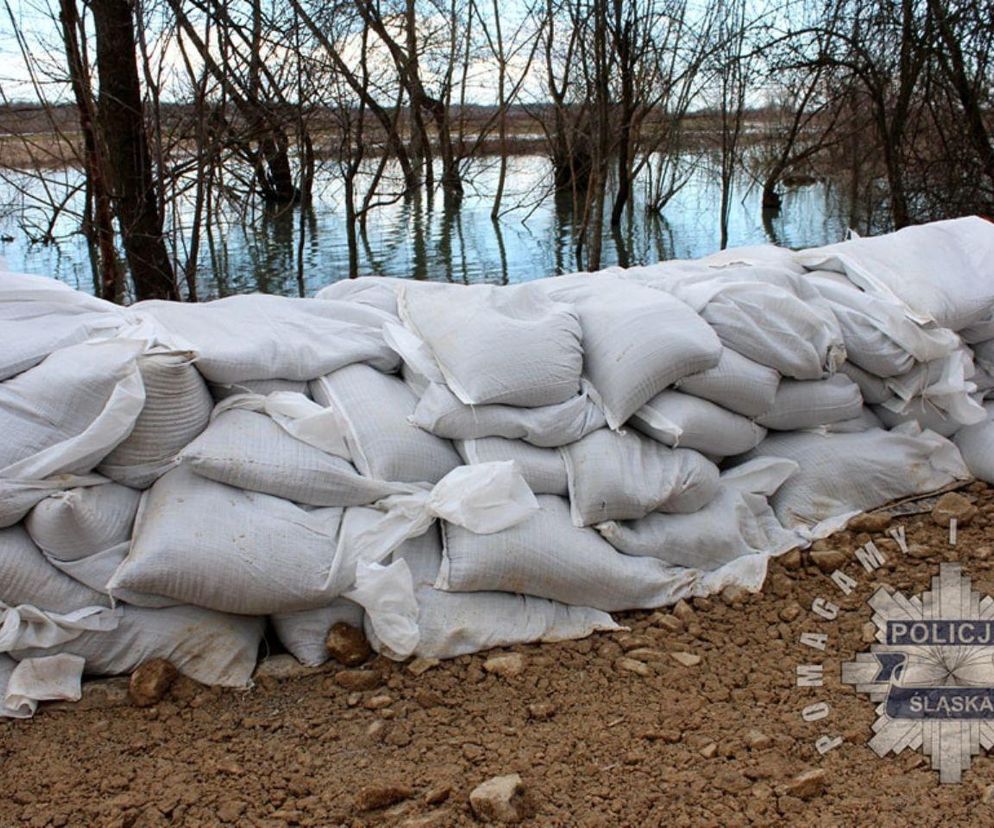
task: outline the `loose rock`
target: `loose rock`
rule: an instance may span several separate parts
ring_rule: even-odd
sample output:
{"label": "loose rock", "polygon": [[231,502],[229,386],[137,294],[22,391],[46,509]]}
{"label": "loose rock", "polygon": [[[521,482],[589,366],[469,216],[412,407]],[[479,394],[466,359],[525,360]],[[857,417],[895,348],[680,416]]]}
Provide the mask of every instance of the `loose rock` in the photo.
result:
{"label": "loose rock", "polygon": [[325,647],[328,653],[337,661],[345,667],[354,667],[359,666],[369,658],[372,652],[369,644],[362,630],[342,622],[338,622],[331,627],[325,641]]}
{"label": "loose rock", "polygon": [[848,557],[845,552],[835,549],[824,549],[811,551],[811,561],[823,572],[829,574],[845,565],[848,559]]}
{"label": "loose rock", "polygon": [[636,659],[627,657],[622,657],[615,660],[614,665],[618,671],[627,672],[631,672],[644,677],[651,675],[651,668],[645,663]]}
{"label": "loose rock", "polygon": [[178,670],[166,659],[157,658],[144,663],[131,674],[128,691],[129,697],[134,704],[139,707],[147,707],[155,704],[160,701],[163,696],[178,676]]}
{"label": "loose rock", "polygon": [[433,658],[427,658],[417,657],[408,664],[407,668],[409,672],[416,676],[420,676],[429,670],[439,665],[440,663],[439,659]]}
{"label": "loose rock", "polygon": [[532,703],[528,705],[528,713],[530,718],[541,721],[551,719],[558,711],[558,705],[550,701]]}
{"label": "loose rock", "polygon": [[773,742],[772,738],[761,731],[754,729],[747,732],[745,738],[745,743],[750,750],[764,750],[772,746]]}
{"label": "loose rock", "polygon": [[683,666],[690,667],[698,665],[701,661],[701,656],[688,652],[671,652],[670,655],[673,659]]}
{"label": "loose rock", "polygon": [[948,492],[939,499],[933,508],[931,515],[934,522],[939,526],[948,527],[951,519],[956,519],[958,528],[967,527],[977,514],[978,510],[976,506],[964,496],[955,492]]}
{"label": "loose rock", "polygon": [[386,784],[375,784],[362,787],[356,797],[356,808],[361,812],[378,810],[395,804],[411,797],[413,792],[407,785],[388,783]]}
{"label": "loose rock", "polygon": [[518,653],[509,653],[490,657],[483,663],[483,669],[487,672],[507,678],[517,677],[523,673],[525,668],[525,657]]}
{"label": "loose rock", "polygon": [[802,555],[800,549],[795,548],[784,554],[780,559],[784,568],[788,570],[797,570],[801,568],[802,564]]}
{"label": "loose rock", "polygon": [[732,606],[746,602],[750,597],[751,593],[743,587],[736,585],[729,585],[724,588],[721,593],[721,598],[727,606]]}
{"label": "loose rock", "polygon": [[678,633],[684,629],[684,622],[672,614],[658,613],[654,620],[654,624],[659,627],[672,633]]}
{"label": "loose rock", "polygon": [[382,677],[379,672],[372,670],[342,670],[336,674],[334,678],[336,683],[340,686],[348,690],[358,691],[371,690],[377,688],[382,682]]}
{"label": "loose rock", "polygon": [[847,529],[853,532],[881,532],[887,529],[890,525],[892,521],[892,515],[882,512],[877,512],[873,513],[864,513],[853,518],[848,524]]}
{"label": "loose rock", "polygon": [[824,769],[813,769],[801,773],[796,776],[787,784],[785,794],[801,799],[810,799],[823,793],[827,783],[827,776]]}
{"label": "loose rock", "polygon": [[694,609],[685,600],[679,600],[674,606],[672,612],[674,616],[687,625],[697,620],[697,615]]}
{"label": "loose rock", "polygon": [[523,791],[523,783],[518,773],[495,777],[478,785],[470,794],[470,804],[474,814],[477,818],[485,821],[509,824],[518,822],[521,818],[520,798]]}

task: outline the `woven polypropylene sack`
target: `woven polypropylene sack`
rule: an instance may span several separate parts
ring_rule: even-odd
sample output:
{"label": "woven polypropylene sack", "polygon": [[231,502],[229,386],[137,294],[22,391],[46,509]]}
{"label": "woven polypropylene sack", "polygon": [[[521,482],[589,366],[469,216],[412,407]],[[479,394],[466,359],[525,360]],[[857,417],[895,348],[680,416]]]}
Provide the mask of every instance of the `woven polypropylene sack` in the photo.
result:
{"label": "woven polypropylene sack", "polygon": [[17,526],[0,530],[0,601],[11,606],[26,604],[51,612],[66,613],[92,606],[110,606],[108,598],[61,573],[50,564],[22,527]]}
{"label": "woven polypropylene sack", "polygon": [[345,302],[323,301],[258,294],[231,296],[205,303],[184,303],[153,300],[137,303],[129,309],[135,318],[150,317],[164,330],[163,339],[172,339],[177,347],[190,348],[198,353],[197,367],[208,381],[220,384],[236,384],[245,381],[277,378],[308,381],[354,363],[367,363],[387,372],[398,367],[398,357],[383,341],[381,326],[392,317],[374,308]]}
{"label": "woven polypropylene sack", "polygon": [[246,381],[234,384],[224,384],[210,383],[209,387],[213,400],[219,402],[234,395],[245,394],[255,394],[263,396],[278,392],[298,393],[310,397],[309,382],[303,381],[276,379]]}
{"label": "woven polypropylene sack", "polygon": [[845,352],[837,322],[827,321],[824,315],[786,289],[773,284],[750,281],[747,274],[741,281],[727,281],[700,313],[711,326],[723,344],[754,361],[775,369],[783,376],[803,380],[818,379],[836,368],[843,358]]}
{"label": "woven polypropylene sack", "polygon": [[456,447],[466,464],[506,461],[513,461],[533,492],[539,494],[568,495],[568,483],[565,462],[560,451],[554,448],[540,448],[520,440],[513,440],[497,437],[489,437],[480,439],[457,442]]}
{"label": "woven polypropylene sack", "polygon": [[440,437],[453,440],[466,440],[493,437],[523,440],[538,447],[555,447],[571,443],[604,426],[606,421],[603,413],[590,399],[587,393],[581,393],[560,404],[533,408],[524,408],[502,405],[466,406],[445,385],[431,383],[425,389],[412,415],[412,422],[419,427]]}
{"label": "woven polypropylene sack", "polygon": [[400,312],[407,326],[425,342],[450,388],[460,401],[468,405],[501,404],[522,407],[540,407],[564,402],[578,393],[584,353],[581,347],[581,328],[576,312],[567,304],[557,303],[526,286],[500,287],[489,285],[445,286],[429,293],[403,290],[400,295]]}
{"label": "woven polypropylene sack", "polygon": [[824,380],[806,382],[787,380],[781,382],[772,407],[755,421],[759,424],[772,430],[785,431],[799,430],[851,419],[859,416],[863,406],[863,401],[858,385],[843,374],[836,374]]}
{"label": "woven polypropylene sack", "polygon": [[955,437],[955,443],[960,450],[964,461],[972,474],[978,478],[988,483],[994,483],[994,403],[985,403],[984,407],[988,413],[988,419],[981,423],[960,428]]}
{"label": "woven polypropylene sack", "polygon": [[238,488],[268,494],[298,503],[319,506],[348,506],[369,504],[389,495],[402,491],[403,487],[362,476],[350,462],[314,447],[290,435],[267,414],[238,409],[221,412],[206,430],[183,451],[181,460],[200,476]]}
{"label": "woven polypropylene sack", "polygon": [[145,390],[145,403],[130,435],[106,457],[98,468],[100,473],[120,483],[137,488],[146,488],[173,465],[177,454],[207,426],[213,406],[213,400],[205,382],[193,364],[194,355],[187,353],[152,354],[139,356],[138,364]]}
{"label": "woven polypropylene sack", "polygon": [[[418,607],[419,641],[414,654],[427,658],[450,658],[495,647],[537,641],[556,641],[580,638],[599,630],[617,630],[617,626],[605,612],[586,607],[568,606],[558,602],[531,596],[499,592],[454,593],[436,589],[434,585],[442,561],[442,544],[438,530],[434,527],[425,535],[407,542],[393,554],[394,560],[403,560],[411,571]],[[380,644],[371,624],[366,623],[367,634],[375,649],[390,655]],[[367,521],[375,520],[376,515],[368,510],[349,510]]]}
{"label": "woven polypropylene sack", "polygon": [[679,380],[675,385],[678,390],[715,403],[730,411],[749,417],[756,417],[768,410],[772,404],[781,378],[776,370],[748,359],[730,348],[724,347],[718,363],[715,367]]}
{"label": "woven polypropylene sack", "polygon": [[994,223],[972,216],[905,228],[896,232],[876,237],[859,238],[798,253],[798,259],[810,269],[824,269],[844,273],[851,281],[867,291],[891,301],[901,302],[911,316],[922,323],[932,322],[955,331],[991,317],[994,306],[994,281],[991,277],[991,263],[994,259]]}
{"label": "woven polypropylene sack", "polygon": [[934,491],[956,480],[971,476],[958,450],[950,441],[931,431],[922,431],[914,424],[905,424],[898,430],[869,429],[863,432],[839,434],[807,432],[772,434],[744,458],[770,456],[791,459],[798,463],[800,469],[769,499],[778,517],[787,528],[803,529],[815,536],[823,535],[844,525],[846,516],[875,508],[898,498]]}
{"label": "woven polypropylene sack", "polygon": [[183,674],[202,684],[241,687],[249,685],[258,657],[258,651],[264,629],[264,619],[224,614],[193,606],[179,606],[157,609],[126,606],[122,610],[117,628],[112,630],[85,632],[75,639],[53,648],[14,651],[12,655],[18,659],[39,657],[60,652],[85,658],[87,674],[112,675],[128,674],[147,661],[159,658],[169,661]]}
{"label": "woven polypropylene sack", "polygon": [[330,628],[338,623],[344,623],[362,630],[364,612],[361,606],[346,598],[337,598],[327,606],[314,609],[288,613],[273,614],[270,618],[278,638],[285,648],[302,663],[309,666],[319,666],[329,660],[330,655],[325,645]]}
{"label": "woven polypropylene sack", "polygon": [[130,341],[108,340],[72,346],[55,352],[34,368],[0,384],[0,475],[4,476],[6,468],[77,438],[85,442],[87,433],[99,418],[115,419],[115,427],[111,439],[83,446],[64,463],[55,463],[53,473],[88,473],[119,443],[131,432],[144,401],[143,390],[136,359],[143,346]]}
{"label": "woven polypropylene sack", "polygon": [[50,557],[65,561],[78,560],[129,540],[141,494],[138,490],[112,483],[102,485],[70,489],[47,498],[38,503],[25,520],[24,526],[37,546]]}
{"label": "woven polypropylene sack", "polygon": [[576,526],[587,526],[609,520],[637,519],[653,511],[693,512],[708,504],[718,490],[718,468],[698,452],[688,449],[672,449],[633,431],[619,433],[603,429],[562,450],[567,469],[572,519]]}
{"label": "woven polypropylene sack", "polygon": [[417,400],[412,391],[396,376],[389,376],[365,365],[352,365],[315,381],[311,386],[312,396],[322,406],[333,406],[340,414],[347,430],[346,439],[352,454],[352,461],[361,474],[379,480],[394,482],[436,482],[462,462],[450,443],[412,424],[409,419],[414,412]]}
{"label": "woven polypropylene sack", "polygon": [[335,585],[337,535],[342,513],[341,508],[325,508],[308,511],[285,500],[268,495],[241,490],[203,478],[181,465],[158,480],[147,494],[138,515],[131,551],[108,584],[112,592],[118,588],[172,598],[178,601],[220,611],[252,615],[263,615],[325,606],[353,581],[354,571],[342,573],[341,584]]}
{"label": "woven polypropylene sack", "polygon": [[629,556],[618,552],[593,529],[575,527],[570,518],[568,501],[554,496],[539,496],[540,511],[527,521],[502,532],[484,536],[474,534],[450,524],[443,524],[444,558],[436,584],[438,588],[456,592],[490,591],[517,592],[551,599],[575,606],[590,606],[606,611],[656,607],[674,602],[691,594],[696,575],[690,570],[672,567],[654,558]]}
{"label": "woven polypropylene sack", "polygon": [[119,306],[75,290],[58,280],[46,277],[0,272],[0,382],[35,366],[55,351],[93,339],[113,336],[126,322]]}
{"label": "woven polypropylene sack", "polygon": [[756,446],[765,437],[766,429],[751,420],[704,399],[672,390],[666,390],[657,395],[632,416],[630,423],[635,429],[667,446],[695,449],[709,456],[725,457],[742,453]]}
{"label": "woven polypropylene sack", "polygon": [[744,555],[778,554],[786,551],[801,542],[795,534],[784,529],[763,496],[723,485],[712,502],[697,512],[683,515],[654,513],[634,522],[608,522],[597,527],[605,539],[621,552],[630,555],[654,557],[671,564],[704,570],[714,570]]}
{"label": "woven polypropylene sack", "polygon": [[649,287],[609,276],[585,280],[547,280],[545,284],[531,286],[559,301],[571,303],[578,311],[583,332],[584,374],[596,391],[610,428],[619,428],[630,416],[659,392],[684,377],[704,371],[717,365],[721,354],[721,344],[714,332],[688,305],[673,296]]}

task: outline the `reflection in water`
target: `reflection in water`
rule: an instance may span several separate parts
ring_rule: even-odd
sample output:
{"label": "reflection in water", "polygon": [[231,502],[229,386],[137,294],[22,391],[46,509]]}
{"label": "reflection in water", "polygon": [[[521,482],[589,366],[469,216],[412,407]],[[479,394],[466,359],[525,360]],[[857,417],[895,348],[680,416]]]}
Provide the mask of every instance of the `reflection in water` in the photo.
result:
{"label": "reflection in water", "polygon": [[[482,158],[467,173],[473,184],[458,211],[418,194],[375,209],[360,230],[351,263],[342,198],[342,183],[330,167],[317,175],[312,210],[247,208],[241,216],[217,214],[200,249],[197,286],[202,298],[252,291],[304,296],[351,273],[472,283],[514,283],[577,270],[574,222],[569,195],[540,197],[549,190],[549,165],[542,156],[514,156],[509,161],[503,214],[498,223],[489,216],[497,166]],[[662,215],[646,211],[639,192],[615,232],[604,222],[603,265],[637,265],[675,258],[694,258],[718,249],[718,216],[719,192],[702,165],[689,184],[673,197]],[[842,195],[849,187],[820,182],[786,191],[779,212],[762,211],[759,191],[744,180],[732,203],[730,246],[770,242],[797,248],[841,240],[853,208]],[[0,187],[0,233],[14,236],[14,241],[0,244],[0,253],[9,269],[55,276],[82,290],[93,290],[84,241],[68,216],[56,227],[63,241],[46,247],[30,245],[15,219],[18,195],[8,184]]]}

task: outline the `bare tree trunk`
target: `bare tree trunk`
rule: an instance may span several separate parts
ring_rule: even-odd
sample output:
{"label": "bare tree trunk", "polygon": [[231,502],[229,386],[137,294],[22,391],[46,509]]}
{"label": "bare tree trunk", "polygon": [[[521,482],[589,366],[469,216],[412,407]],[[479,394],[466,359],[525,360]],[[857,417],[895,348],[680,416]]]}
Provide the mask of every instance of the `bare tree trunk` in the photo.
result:
{"label": "bare tree trunk", "polygon": [[90,6],[95,23],[99,80],[98,120],[108,155],[108,163],[114,187],[113,199],[127,259],[138,299],[178,299],[173,270],[164,241],[162,221],[154,188],[149,150],[143,117],[142,101],[136,62],[136,47],[132,6],[127,0],[91,0]]}
{"label": "bare tree trunk", "polygon": [[60,0],[60,19],[70,78],[84,142],[84,162],[89,195],[92,199],[92,209],[86,212],[84,230],[88,242],[96,254],[99,288],[98,293],[102,298],[117,302],[123,301],[124,282],[115,251],[111,201],[103,168],[102,154],[96,133],[93,97],[89,81],[89,72],[78,34],[80,19],[74,0]]}

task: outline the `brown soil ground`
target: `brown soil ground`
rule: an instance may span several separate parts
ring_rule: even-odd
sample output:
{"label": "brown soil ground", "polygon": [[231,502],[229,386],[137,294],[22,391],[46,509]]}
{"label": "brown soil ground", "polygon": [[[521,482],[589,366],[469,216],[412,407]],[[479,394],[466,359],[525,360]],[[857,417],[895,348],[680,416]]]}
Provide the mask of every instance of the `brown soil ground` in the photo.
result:
{"label": "brown soil ground", "polygon": [[[467,796],[477,784],[495,775],[519,773],[524,785],[524,824],[539,826],[766,825],[991,825],[994,821],[994,757],[976,756],[961,785],[944,785],[917,751],[879,759],[867,746],[875,705],[839,682],[840,664],[865,648],[863,628],[872,615],[864,601],[883,583],[910,594],[926,589],[941,560],[959,559],[981,593],[994,594],[994,491],[977,483],[964,491],[981,509],[951,549],[946,532],[925,513],[900,515],[915,556],[904,556],[882,531],[872,536],[889,561],[872,577],[851,558],[843,567],[860,585],[846,598],[806,554],[775,563],[763,593],[741,601],[700,601],[683,631],[669,632],[660,613],[631,613],[621,618],[632,630],[563,644],[514,647],[527,661],[522,675],[508,679],[483,670],[488,653],[455,659],[416,676],[406,666],[376,660],[384,684],[360,695],[338,687],[334,667],[281,679],[266,677],[248,692],[209,690],[181,680],[157,706],[141,709],[129,705],[118,681],[90,684],[80,705],[44,705],[34,721],[0,722],[0,825],[251,825],[444,826],[474,824]],[[825,770],[825,789],[806,799],[787,793],[791,778],[808,768]],[[381,809],[360,810],[368,786],[401,786],[407,798]],[[824,662],[824,688],[795,688],[795,666]],[[660,655],[641,653],[648,675],[619,670],[616,664],[624,649],[648,646]],[[818,547],[849,553],[871,537],[844,531]],[[835,600],[844,608],[835,622],[822,621],[809,611],[817,595]],[[824,656],[798,643],[802,630],[829,633]],[[829,717],[806,724],[799,711],[815,699],[831,704]],[[823,734],[844,736],[844,745],[820,757],[813,744]],[[670,652],[699,654],[700,664],[682,667]]]}

